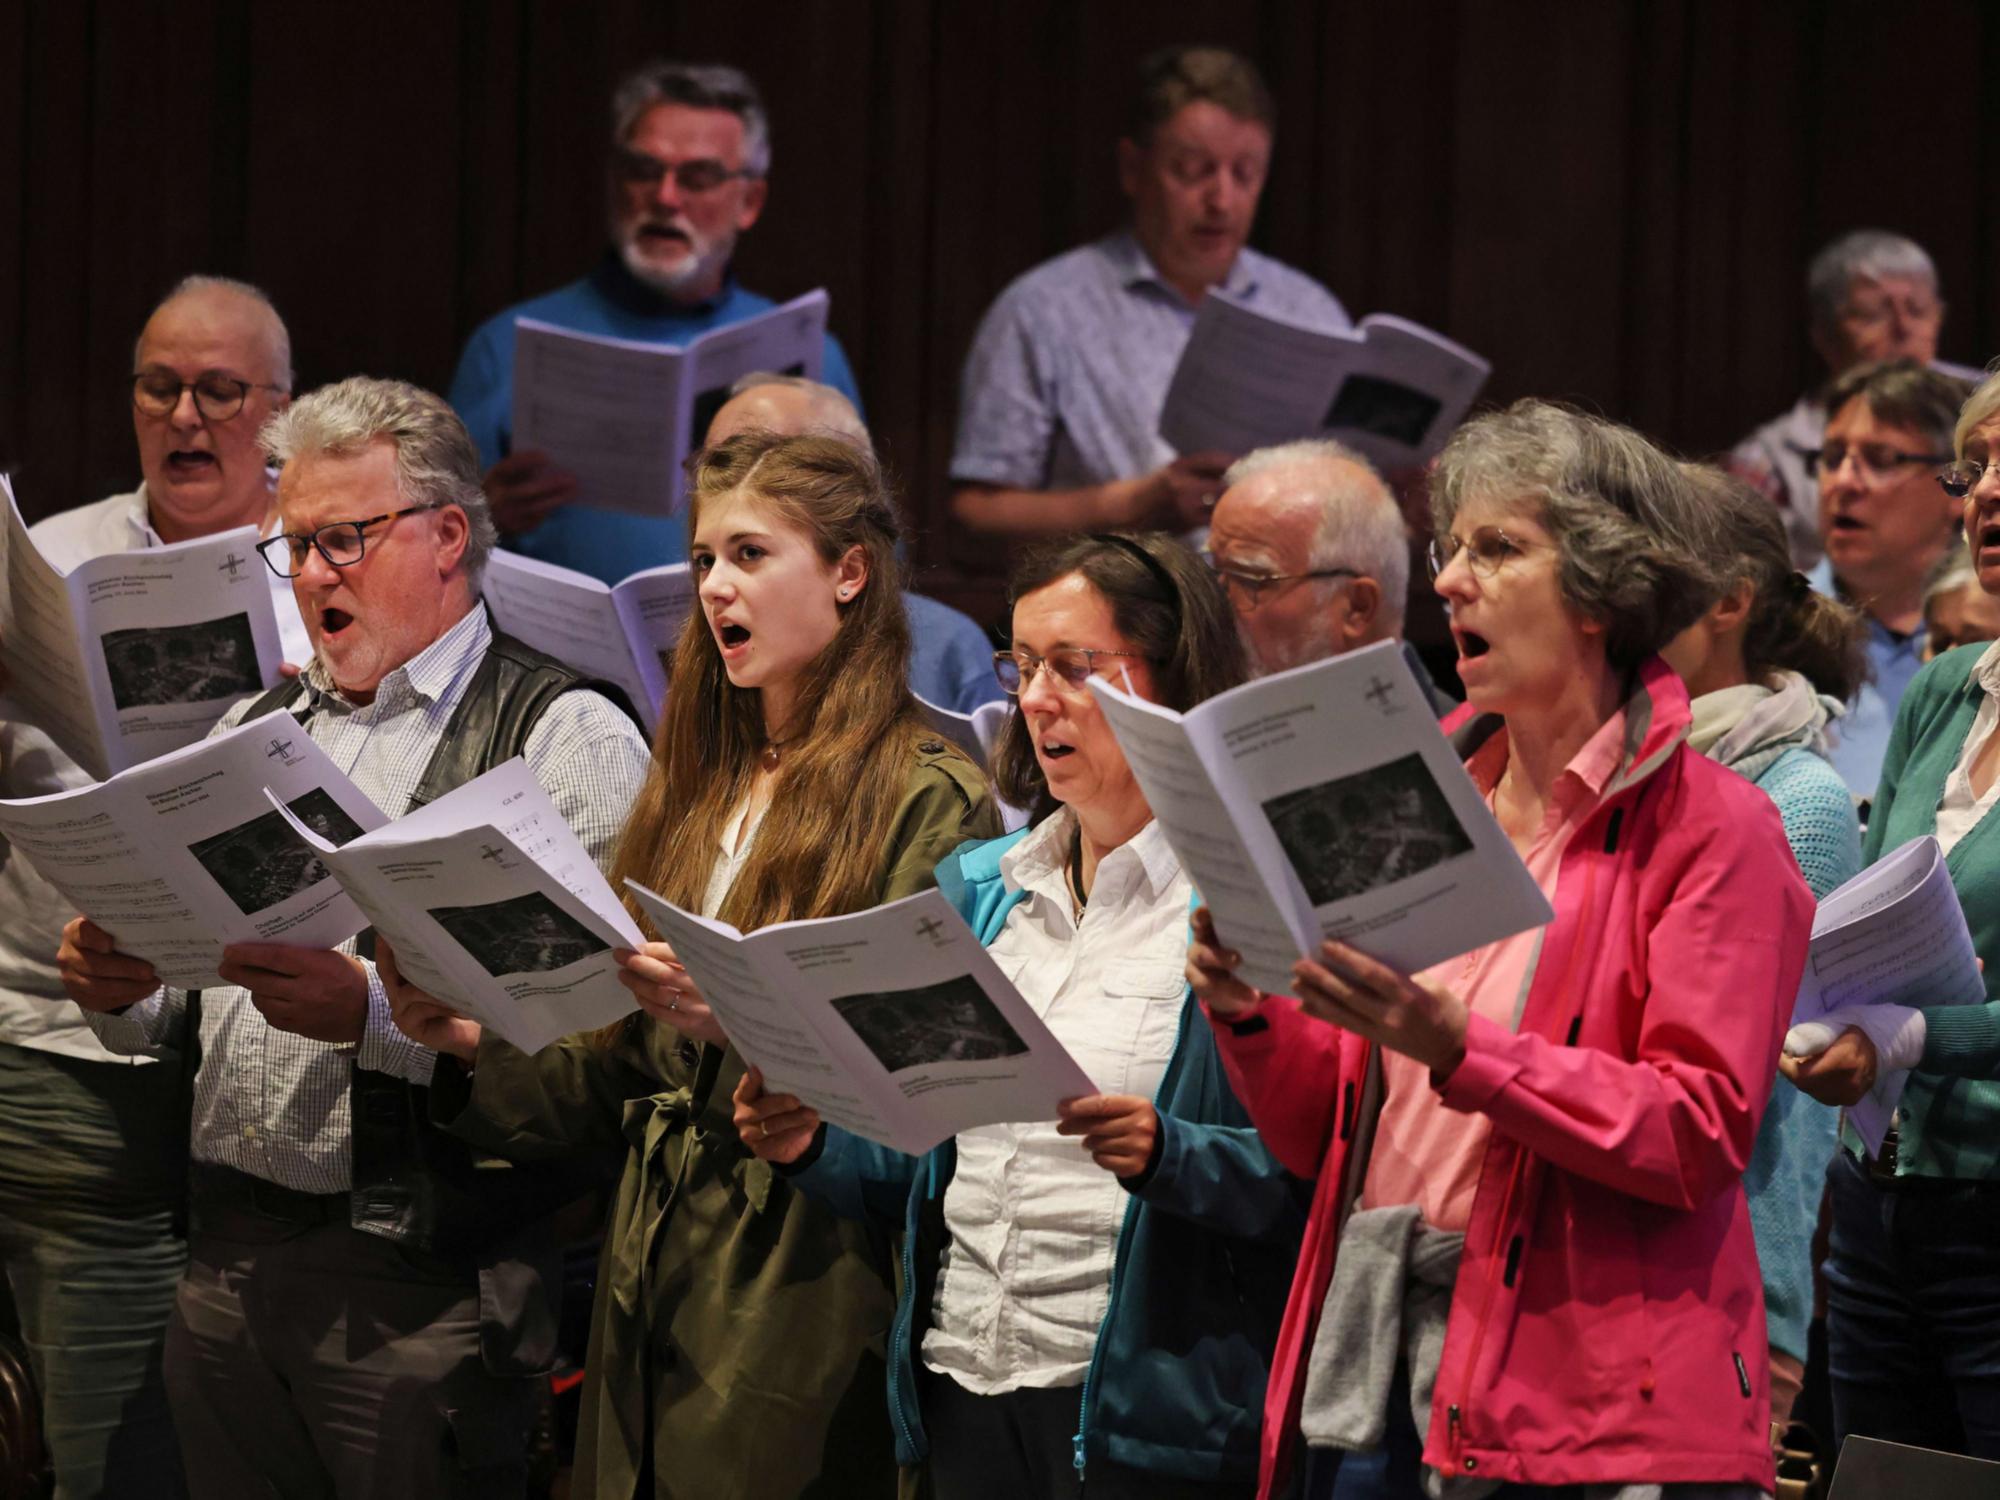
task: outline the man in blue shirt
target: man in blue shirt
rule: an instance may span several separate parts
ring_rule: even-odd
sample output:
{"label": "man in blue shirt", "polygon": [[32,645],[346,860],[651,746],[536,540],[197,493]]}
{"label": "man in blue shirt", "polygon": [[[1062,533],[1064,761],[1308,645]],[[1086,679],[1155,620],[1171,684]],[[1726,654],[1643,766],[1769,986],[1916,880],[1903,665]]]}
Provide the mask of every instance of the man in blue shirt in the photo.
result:
{"label": "man in blue shirt", "polygon": [[1176,454],[1157,433],[1164,399],[1203,297],[1214,289],[1274,319],[1324,331],[1345,331],[1350,323],[1339,301],[1311,277],[1246,248],[1273,146],[1275,109],[1266,85],[1248,60],[1219,48],[1181,47],[1152,54],[1143,63],[1130,126],[1118,149],[1119,182],[1133,209],[1130,228],[1032,268],[1003,291],[983,319],[964,366],[957,434],[951,468],[953,516],[969,529],[1015,536],[1125,527],[1199,528],[1224,487],[1223,473],[1236,454]]}
{"label": "man in blue shirt", "polygon": [[1814,453],[1824,557],[1807,576],[1813,588],[1851,603],[1866,615],[1868,676],[1836,727],[1831,761],[1857,799],[1873,798],[1900,698],[1922,664],[1924,585],[1958,537],[1961,504],[1936,484],[1935,471],[1952,457],[1952,431],[1967,390],[1963,383],[1909,358],[1859,366],[1837,379],[1826,394],[1827,422],[1822,446]]}
{"label": "man in blue shirt", "polygon": [[[637,569],[682,560],[687,556],[685,524],[680,516],[637,516],[576,504],[576,482],[539,451],[511,452],[515,319],[525,317],[592,334],[678,346],[709,330],[743,321],[776,305],[736,284],[728,272],[738,238],[757,222],[766,200],[770,159],[769,121],[754,82],[733,67],[655,62],[630,75],[614,94],[609,186],[609,249],[585,278],[504,311],[475,330],[462,355],[449,395],[488,464],[484,487],[507,548],[614,583]],[[836,339],[827,336],[823,378],[859,403],[853,374]]]}

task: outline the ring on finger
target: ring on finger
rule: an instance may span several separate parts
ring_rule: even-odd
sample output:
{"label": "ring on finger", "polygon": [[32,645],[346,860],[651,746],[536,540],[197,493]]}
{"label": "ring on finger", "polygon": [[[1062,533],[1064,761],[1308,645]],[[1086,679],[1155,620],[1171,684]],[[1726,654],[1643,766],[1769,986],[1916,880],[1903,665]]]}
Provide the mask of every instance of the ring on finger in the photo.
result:
{"label": "ring on finger", "polygon": [[760,1135],[765,1138],[768,1138],[770,1134],[767,1120],[759,1120]]}

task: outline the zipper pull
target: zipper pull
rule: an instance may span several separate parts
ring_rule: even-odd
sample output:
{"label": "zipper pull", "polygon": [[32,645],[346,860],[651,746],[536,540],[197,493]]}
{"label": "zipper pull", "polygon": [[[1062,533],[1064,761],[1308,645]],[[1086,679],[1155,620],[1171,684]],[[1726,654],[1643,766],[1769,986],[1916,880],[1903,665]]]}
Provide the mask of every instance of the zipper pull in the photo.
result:
{"label": "zipper pull", "polygon": [[1460,1441],[1460,1407],[1452,1403],[1447,1409],[1448,1431],[1447,1450],[1455,1459]]}
{"label": "zipper pull", "polygon": [[1085,1444],[1084,1432],[1080,1428],[1073,1438],[1073,1466],[1081,1481],[1086,1469]]}

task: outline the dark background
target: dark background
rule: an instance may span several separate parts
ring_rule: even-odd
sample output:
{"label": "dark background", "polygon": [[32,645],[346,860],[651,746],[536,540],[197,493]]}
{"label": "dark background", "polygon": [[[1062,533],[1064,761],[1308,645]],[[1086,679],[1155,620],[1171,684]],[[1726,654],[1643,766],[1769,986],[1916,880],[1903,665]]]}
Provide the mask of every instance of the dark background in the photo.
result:
{"label": "dark background", "polygon": [[1312,4],[1301,0],[793,0],[723,3],[360,0],[305,6],[233,0],[7,0],[0,16],[0,460],[15,471],[30,519],[132,486],[137,478],[123,377],[145,312],[175,278],[195,270],[243,276],[269,289],[291,326],[301,389],[359,371],[445,387],[467,331],[509,302],[579,276],[600,248],[607,92],[623,69],[653,53],[737,62],[758,77],[771,103],[775,154],[771,207],[738,258],[743,282],[779,299],[824,283],[882,449],[906,483],[923,587],[991,616],[995,594],[973,577],[982,548],[950,537],[942,498],[961,359],[981,310],[1011,276],[1119,220],[1112,151],[1137,56],[1169,41],[1208,40],[1242,49],[1267,71],[1282,120],[1255,243],[1329,284],[1356,316],[1386,309],[1429,323],[1492,358],[1491,399],[1534,393],[1574,398],[1692,453],[1724,448],[1819,376],[1802,330],[1803,265],[1830,235],[1866,223],[1908,232],[1935,255],[1950,308],[1941,354],[1982,365],[1999,339],[2000,6],[1760,0],[1415,0]]}

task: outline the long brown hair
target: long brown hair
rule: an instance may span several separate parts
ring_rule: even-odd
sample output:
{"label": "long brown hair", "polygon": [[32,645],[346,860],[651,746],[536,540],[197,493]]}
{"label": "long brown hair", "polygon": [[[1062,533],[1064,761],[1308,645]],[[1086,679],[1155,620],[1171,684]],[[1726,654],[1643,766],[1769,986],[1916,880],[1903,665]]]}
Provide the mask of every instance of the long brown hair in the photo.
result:
{"label": "long brown hair", "polygon": [[[867,584],[840,611],[836,636],[802,671],[784,754],[771,795],[775,816],[767,818],[718,915],[740,929],[863,909],[874,902],[892,814],[906,791],[918,741],[929,735],[907,686],[911,641],[898,584],[896,513],[874,460],[840,439],[746,431],[702,452],[689,467],[690,536],[705,506],[742,493],[806,534],[829,566],[859,545],[868,560]],[[614,885],[629,876],[689,910],[701,903],[728,819],[750,792],[766,733],[759,694],[731,684],[704,612],[698,608],[690,614],[677,645],[666,711],[655,739],[652,767],[628,820],[614,866]]]}
{"label": "long brown hair", "polygon": [[1709,506],[1714,572],[1726,590],[1747,582],[1754,591],[1742,640],[1745,670],[1751,682],[1766,683],[1775,672],[1796,671],[1819,692],[1841,700],[1850,699],[1864,677],[1866,622],[1861,612],[1814,590],[1793,566],[1779,508],[1741,481],[1709,464],[1686,464],[1684,468]]}
{"label": "long brown hair", "polygon": [[[1181,712],[1248,679],[1247,656],[1229,603],[1214,573],[1187,547],[1164,532],[1090,534],[1046,545],[1024,557],[1009,581],[1009,611],[1024,596],[1073,575],[1083,578],[1109,604],[1116,629],[1151,665],[1158,703]],[[1056,808],[1033,750],[1031,734],[1016,701],[994,748],[992,772],[995,789],[1003,799],[1039,820]]]}

